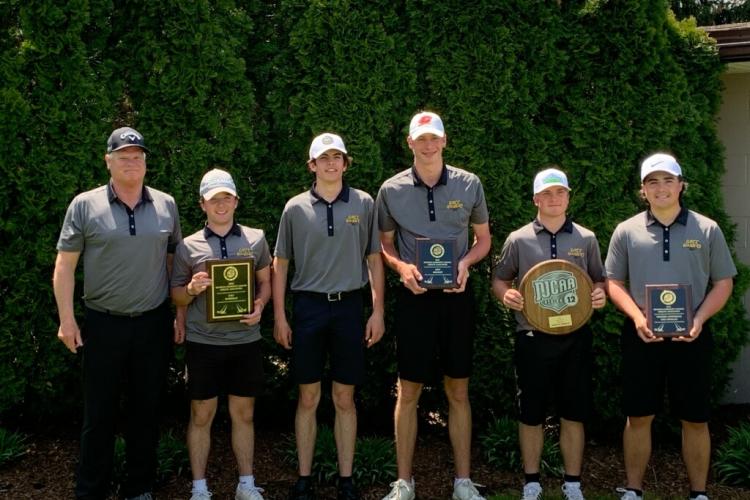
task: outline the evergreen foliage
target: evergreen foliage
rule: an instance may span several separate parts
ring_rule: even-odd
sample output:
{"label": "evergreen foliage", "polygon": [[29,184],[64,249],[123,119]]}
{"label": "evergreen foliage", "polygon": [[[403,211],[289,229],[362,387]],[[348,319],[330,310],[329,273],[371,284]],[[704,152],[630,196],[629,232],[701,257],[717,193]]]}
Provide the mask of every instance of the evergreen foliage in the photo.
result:
{"label": "evergreen foliage", "polygon": [[[174,195],[181,211],[183,234],[189,235],[203,225],[196,192],[202,173],[215,166],[228,169],[238,182],[240,223],[262,228],[273,247],[279,215],[287,199],[308,188],[312,180],[305,166],[310,139],[325,130],[342,134],[354,162],[347,174],[348,183],[374,195],[384,179],[409,166],[411,159],[405,140],[409,118],[421,108],[441,113],[448,132],[447,163],[475,172],[482,178],[490,211],[495,256],[508,232],[532,219],[531,184],[534,172],[552,162],[561,165],[572,181],[571,215],[597,234],[603,255],[615,224],[640,210],[637,194],[639,160],[655,150],[672,151],[680,161],[691,185],[686,198],[688,206],[718,220],[730,242],[735,231],[722,207],[720,185],[724,161],[714,122],[720,99],[720,63],[714,46],[692,21],[677,22],[663,0],[542,2],[528,0],[411,2],[328,0],[150,2],[143,0],[76,0],[61,4],[47,0],[0,3],[0,96],[0,158],[0,237],[3,247],[0,276],[0,412],[58,414],[79,404],[77,360],[56,340],[57,318],[50,283],[57,237],[66,207],[75,194],[107,182],[102,156],[106,139],[113,128],[128,123],[143,133],[149,148],[147,184]],[[492,259],[486,259],[472,275],[479,316],[472,393],[475,418],[480,424],[513,412],[515,394],[512,358],[514,322],[489,293]],[[623,316],[611,306],[594,315],[596,405],[601,422],[618,421],[619,334]],[[368,379],[358,393],[361,417],[381,425],[390,421],[395,377],[395,341],[391,332],[368,352]],[[747,338],[747,326],[740,298],[749,284],[743,265],[730,304],[711,323],[718,340],[714,374],[717,400],[730,377],[727,368]],[[269,354],[266,369],[270,394],[257,408],[291,408],[296,392],[288,373],[288,354],[273,344],[270,313],[262,323]],[[440,390],[426,391],[419,411],[440,422],[445,406]]]}

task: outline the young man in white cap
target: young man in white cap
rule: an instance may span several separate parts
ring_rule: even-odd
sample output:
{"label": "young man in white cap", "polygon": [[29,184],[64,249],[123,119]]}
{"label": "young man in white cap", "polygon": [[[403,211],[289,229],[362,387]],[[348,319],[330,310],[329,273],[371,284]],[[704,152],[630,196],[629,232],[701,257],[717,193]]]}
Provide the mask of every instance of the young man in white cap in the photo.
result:
{"label": "young man in white cap", "polygon": [[[239,201],[235,184],[230,174],[224,170],[214,169],[205,174],[200,185],[200,206],[208,218],[204,228],[186,238],[176,248],[171,295],[176,306],[187,306],[186,325],[186,360],[191,411],[187,437],[193,480],[191,500],[208,500],[211,495],[207,486],[206,473],[210,444],[210,430],[217,408],[219,395],[227,393],[229,413],[232,423],[232,445],[237,463],[239,479],[235,495],[235,500],[262,500],[261,489],[256,487],[253,473],[254,431],[253,419],[255,398],[263,391],[263,363],[259,322],[264,308],[271,296],[271,256],[263,231],[238,224],[233,217]],[[253,258],[255,291],[253,311],[236,321],[207,322],[205,291],[213,284],[206,271],[206,260]],[[185,339],[177,338],[179,344]]]}
{"label": "young man in white cap", "polygon": [[[68,208],[57,245],[58,252],[53,281],[60,321],[58,337],[72,353],[82,352],[84,416],[81,438],[81,451],[75,491],[76,498],[102,500],[108,497],[112,472],[117,412],[122,392],[127,394],[125,441],[126,447],[127,479],[122,489],[127,498],[149,500],[156,473],[156,448],[158,440],[158,408],[171,354],[172,318],[168,299],[168,282],[174,248],[181,239],[178,211],[172,196],[144,185],[147,149],[141,134],[129,126],[112,131],[104,158],[111,177],[107,184],[76,196]],[[75,268],[83,256],[85,316],[82,331],[78,326],[74,313]],[[120,383],[127,379],[127,388]]]}
{"label": "young man in white cap", "polygon": [[[400,277],[403,287],[399,287],[395,321],[399,378],[397,401],[394,415],[398,477],[385,499],[412,500],[415,496],[412,465],[417,433],[417,406],[424,384],[442,379],[449,406],[449,434],[453,449],[455,468],[453,500],[482,500],[470,477],[471,413],[468,392],[472,361],[475,318],[473,294],[466,290],[470,267],[488,255],[491,240],[486,203],[481,183],[476,174],[443,163],[443,153],[447,139],[441,118],[435,113],[425,111],[416,114],[411,120],[407,142],[413,153],[413,166],[385,181],[381,187],[376,201],[382,250],[385,261]],[[457,288],[427,290],[421,285],[422,277],[416,265],[416,238],[454,239],[457,262]],[[469,244],[469,228],[474,232],[473,245]]]}
{"label": "young man in white cap", "polygon": [[536,500],[541,498],[540,467],[544,436],[543,427],[547,402],[553,399],[560,419],[560,444],[564,465],[563,497],[569,500],[583,500],[580,483],[584,448],[584,423],[590,415],[592,404],[591,369],[592,357],[592,333],[586,325],[567,335],[554,335],[535,330],[522,313],[525,297],[514,287],[533,266],[548,259],[561,259],[574,263],[586,271],[594,284],[591,299],[593,308],[599,309],[605,306],[604,273],[598,242],[593,232],[571,221],[567,214],[570,188],[565,173],[556,168],[548,168],[538,173],[534,179],[533,201],[538,210],[535,220],[511,233],[506,240],[498,263],[494,270],[492,287],[495,295],[505,306],[514,310],[517,324],[514,358],[517,378],[519,407],[519,440],[525,477],[523,500]]}
{"label": "young man in white cap", "polygon": [[[384,332],[384,275],[377,230],[374,219],[374,202],[368,193],[349,187],[342,178],[351,162],[343,141],[337,134],[325,133],[316,137],[311,143],[307,165],[315,178],[312,188],[292,198],[287,202],[281,217],[273,264],[274,336],[279,344],[292,351],[292,369],[300,389],[295,422],[299,468],[299,479],[290,492],[290,500],[313,500],[315,496],[311,475],[317,426],[316,413],[321,394],[321,381],[327,356],[330,360],[333,402],[335,409],[334,433],[338,452],[339,475],[338,500],[356,500],[361,498],[351,479],[356,438],[357,418],[354,397],[355,386],[364,380],[364,346],[370,347],[380,340]],[[292,259],[296,265],[291,284],[293,299],[293,330],[286,317],[285,302],[288,267]],[[372,313],[365,326],[363,320],[363,288],[369,281],[372,300]]]}
{"label": "young man in white cap", "polygon": [[[731,294],[736,269],[722,231],[714,221],[683,206],[682,197],[686,187],[680,166],[672,155],[657,153],[646,158],[641,165],[641,195],[648,205],[646,210],[619,224],[612,235],[606,260],[607,288],[612,301],[628,318],[622,333],[623,408],[627,418],[623,439],[627,486],[622,491],[622,500],[638,500],[642,498],[643,482],[651,451],[651,424],[656,413],[661,410],[666,386],[672,412],[681,420],[683,457],[690,485],[690,499],[707,500],[706,486],[710,460],[710,437],[707,423],[710,415],[710,376],[713,339],[707,321],[723,307]],[[679,284],[690,285],[693,320],[692,328],[684,335],[669,339],[654,334],[646,319],[646,286],[650,284]]]}

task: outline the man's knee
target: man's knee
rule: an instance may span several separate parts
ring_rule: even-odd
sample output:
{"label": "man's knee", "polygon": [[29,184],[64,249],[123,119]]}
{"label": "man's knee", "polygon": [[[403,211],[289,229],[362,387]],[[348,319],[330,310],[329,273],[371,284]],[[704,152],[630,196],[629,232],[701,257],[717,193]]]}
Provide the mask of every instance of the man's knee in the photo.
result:
{"label": "man's knee", "polygon": [[398,405],[416,405],[420,397],[423,385],[419,383],[399,379],[398,384]]}
{"label": "man's knee", "polygon": [[321,394],[320,389],[320,383],[316,383],[314,384],[308,384],[300,385],[299,389],[298,410],[309,411],[315,411],[319,403]]}
{"label": "man's knee", "polygon": [[230,415],[233,422],[248,424],[252,424],[254,417],[254,407],[252,398],[235,398],[229,395],[229,405]]}
{"label": "man's knee", "polygon": [[356,411],[354,399],[354,386],[334,383],[332,390],[332,399],[337,413],[348,413]]}
{"label": "man's knee", "polygon": [[654,415],[650,415],[646,416],[628,416],[626,426],[631,429],[636,430],[641,430],[650,429],[652,422],[654,418]]}
{"label": "man's knee", "polygon": [[216,411],[216,398],[208,400],[193,400],[191,404],[191,413],[190,424],[195,427],[210,427]]}
{"label": "man's knee", "polygon": [[468,379],[456,379],[446,378],[444,383],[446,396],[451,405],[468,405],[469,403]]}

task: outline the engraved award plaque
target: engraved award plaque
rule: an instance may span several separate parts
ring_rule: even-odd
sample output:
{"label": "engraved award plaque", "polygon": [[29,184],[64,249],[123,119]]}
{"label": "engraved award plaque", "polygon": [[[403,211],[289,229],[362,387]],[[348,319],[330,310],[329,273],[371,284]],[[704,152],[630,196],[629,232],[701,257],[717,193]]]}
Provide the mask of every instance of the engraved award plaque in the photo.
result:
{"label": "engraved award plaque", "polygon": [[245,315],[253,312],[254,304],[254,287],[255,283],[254,270],[254,259],[250,258],[237,259],[215,260],[206,261],[206,271],[212,280],[212,284],[206,291],[207,322],[238,321]]}
{"label": "engraved award plaque", "polygon": [[692,326],[693,315],[692,304],[691,286],[683,284],[659,284],[655,285],[646,285],[646,316],[649,329],[657,336],[668,337],[688,335]]}
{"label": "engraved award plaque", "polygon": [[416,238],[416,265],[422,277],[420,284],[423,288],[434,289],[457,288],[457,266],[456,243],[454,239]]}

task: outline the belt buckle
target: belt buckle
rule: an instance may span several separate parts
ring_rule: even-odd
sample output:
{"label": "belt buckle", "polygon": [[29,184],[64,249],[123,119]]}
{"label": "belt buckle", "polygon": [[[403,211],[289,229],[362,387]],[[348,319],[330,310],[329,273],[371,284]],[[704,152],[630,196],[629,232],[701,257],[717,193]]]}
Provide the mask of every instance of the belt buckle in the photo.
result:
{"label": "belt buckle", "polygon": [[332,293],[328,293],[326,294],[328,302],[333,302],[340,301],[341,299],[342,292],[336,292]]}

